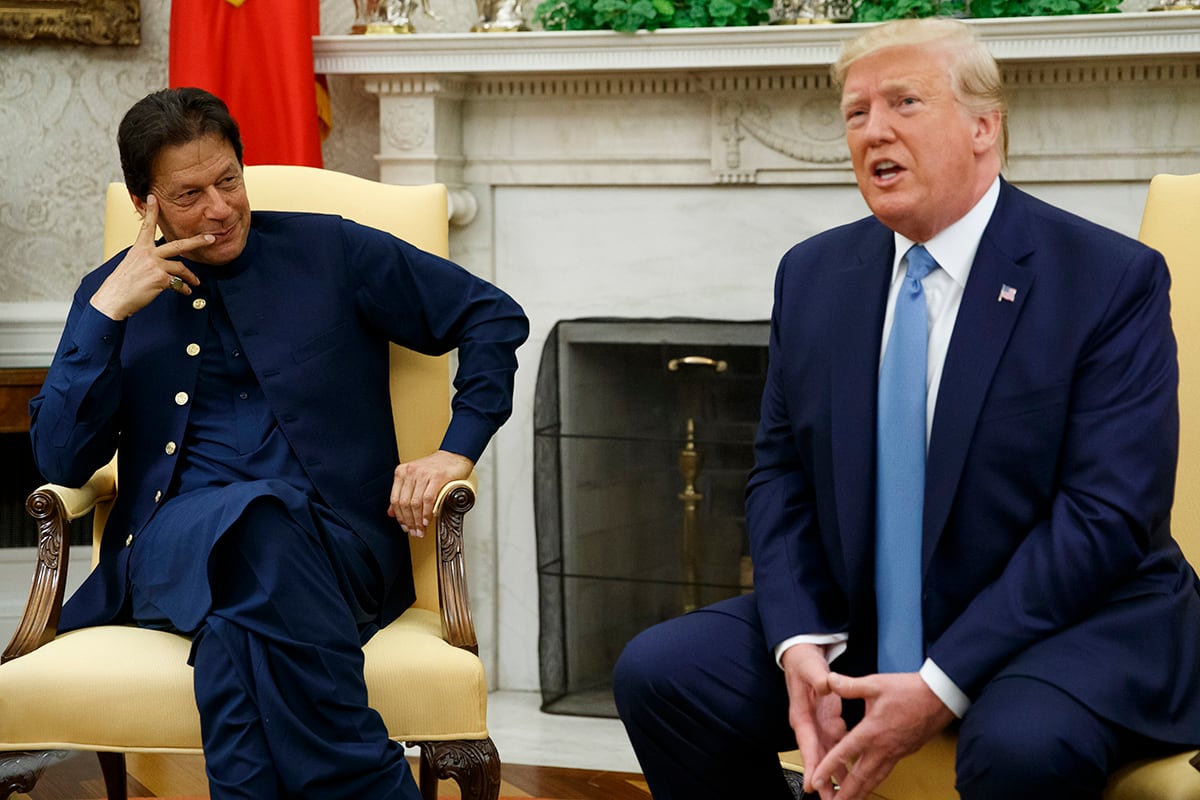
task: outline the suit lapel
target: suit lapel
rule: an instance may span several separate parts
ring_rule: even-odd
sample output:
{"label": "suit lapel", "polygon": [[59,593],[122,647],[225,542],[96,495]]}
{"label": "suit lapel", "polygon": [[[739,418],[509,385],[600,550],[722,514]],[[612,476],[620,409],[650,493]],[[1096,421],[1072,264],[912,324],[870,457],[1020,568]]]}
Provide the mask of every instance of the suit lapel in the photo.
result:
{"label": "suit lapel", "polygon": [[831,430],[833,473],[838,521],[850,586],[863,585],[862,579],[869,576],[873,559],[875,435],[879,350],[894,251],[894,238],[891,231],[880,225],[865,236],[849,267],[832,275],[832,291],[827,296],[835,298],[831,322]]}
{"label": "suit lapel", "polygon": [[941,377],[926,466],[926,490],[924,516],[923,567],[927,567],[945,525],[980,413],[997,367],[1034,282],[1034,272],[1020,263],[1034,250],[1019,193],[1002,182],[1000,199],[981,240],[962,298]]}

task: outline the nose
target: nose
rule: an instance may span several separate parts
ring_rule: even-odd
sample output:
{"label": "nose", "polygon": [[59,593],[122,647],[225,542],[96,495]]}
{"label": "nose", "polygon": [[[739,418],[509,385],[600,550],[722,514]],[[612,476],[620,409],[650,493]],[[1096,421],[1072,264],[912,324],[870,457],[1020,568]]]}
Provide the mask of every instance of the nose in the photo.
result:
{"label": "nose", "polygon": [[891,112],[886,103],[875,103],[871,109],[863,129],[863,133],[869,142],[890,141],[894,132],[892,124]]}
{"label": "nose", "polygon": [[210,186],[204,191],[205,203],[205,215],[210,218],[220,219],[228,215],[231,208],[222,193],[214,186]]}

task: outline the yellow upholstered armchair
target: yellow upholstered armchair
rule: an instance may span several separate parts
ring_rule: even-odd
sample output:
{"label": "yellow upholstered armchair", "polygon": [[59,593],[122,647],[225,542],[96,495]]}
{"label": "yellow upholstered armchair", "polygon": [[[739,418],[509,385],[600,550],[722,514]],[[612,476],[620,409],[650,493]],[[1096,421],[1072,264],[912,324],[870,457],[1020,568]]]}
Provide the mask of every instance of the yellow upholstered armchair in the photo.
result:
{"label": "yellow upholstered armchair", "polygon": [[[1200,567],[1200,174],[1187,176],[1159,175],[1152,180],[1138,238],[1164,255],[1172,275],[1172,321],[1178,343],[1180,374],[1180,451],[1175,499],[1172,514],[1172,532],[1192,564]],[[1119,770],[1110,779],[1102,800],[1200,800],[1200,754],[1193,750],[1168,757],[1136,762]],[[955,740],[952,734],[943,734],[902,762],[875,792],[876,800],[954,800],[959,796],[954,788]],[[798,774],[804,769],[798,751],[780,756],[786,771]]]}
{"label": "yellow upholstered armchair", "polygon": [[[0,663],[0,800],[31,789],[55,751],[97,751],[110,798],[126,799],[125,753],[201,753],[200,729],[187,658],[190,642],[182,636],[128,626],[101,626],[56,636],[67,565],[69,524],[94,510],[95,554],[116,489],[115,459],[81,489],[43,485],[28,498],[27,507],[39,530],[38,558],[29,602]],[[473,481],[458,481],[443,487],[427,536],[410,540],[417,597],[414,607],[375,635],[364,648],[369,701],[381,714],[392,738],[420,748],[419,783],[425,800],[436,799],[438,780],[455,779],[464,798],[496,800],[500,784],[500,762],[486,725],[487,686],[467,599],[463,549],[463,518],[475,500]],[[448,250],[447,194],[444,186],[395,186],[307,167],[259,166],[244,170],[252,208],[336,213],[395,234],[431,252],[445,256]],[[430,358],[393,346],[391,361],[391,387],[400,459],[410,460],[437,450],[450,417],[449,358]],[[133,241],[140,224],[123,186],[114,183],[108,191],[105,242],[106,257]]]}

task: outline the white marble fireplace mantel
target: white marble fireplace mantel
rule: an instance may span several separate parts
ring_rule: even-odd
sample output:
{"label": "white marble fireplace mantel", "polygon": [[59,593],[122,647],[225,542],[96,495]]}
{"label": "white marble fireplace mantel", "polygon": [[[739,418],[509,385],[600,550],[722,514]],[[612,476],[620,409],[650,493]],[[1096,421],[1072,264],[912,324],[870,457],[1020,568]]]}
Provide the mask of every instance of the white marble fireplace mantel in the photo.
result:
{"label": "white marble fireplace mantel", "polygon": [[[618,33],[599,31],[318,37],[314,40],[317,72],[360,76],[366,89],[381,98],[381,178],[397,182],[443,181],[454,187],[507,185],[820,184],[851,182],[835,95],[826,72],[842,41],[862,29],[862,25],[815,25]],[[1014,107],[1011,176],[1013,180],[1142,180],[1200,152],[1200,106],[1195,102],[1200,56],[1200,12],[1143,13],[972,21],[1002,64]],[[459,194],[454,222],[464,225],[475,213],[471,197]]]}
{"label": "white marble fireplace mantel", "polygon": [[[507,289],[523,304],[531,320],[531,341],[521,350],[514,415],[490,448],[472,538],[472,599],[492,682],[505,689],[538,689],[537,555],[533,523],[532,410],[537,363],[548,333],[556,321],[590,316],[759,320],[769,317],[774,267],[793,242],[866,213],[854,184],[828,65],[860,24],[644,32],[631,35],[603,32],[317,37],[314,42],[316,72],[352,76],[378,98],[380,179],[398,183],[445,182],[454,193],[452,256]],[[1010,161],[1005,175],[1036,194],[1129,234],[1136,234],[1148,179],[1157,172],[1200,173],[1200,12],[1147,13],[972,21],[1001,63],[1010,98]]]}

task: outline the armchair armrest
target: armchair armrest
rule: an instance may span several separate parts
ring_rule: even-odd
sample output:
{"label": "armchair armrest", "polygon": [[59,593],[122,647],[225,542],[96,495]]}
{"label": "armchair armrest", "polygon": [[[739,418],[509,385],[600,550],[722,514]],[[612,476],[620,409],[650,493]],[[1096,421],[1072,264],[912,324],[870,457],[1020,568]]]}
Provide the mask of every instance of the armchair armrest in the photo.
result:
{"label": "armchair armrest", "polygon": [[29,653],[55,637],[64,598],[65,581],[68,564],[70,522],[85,515],[99,504],[113,500],[116,490],[116,459],[97,471],[83,488],[71,488],[47,484],[34,491],[28,498],[26,504],[27,513],[36,521],[38,530],[37,560],[28,601],[12,638],[0,658],[1,663]]}
{"label": "armchair armrest", "polygon": [[478,655],[478,644],[470,609],[465,567],[463,524],[465,514],[473,507],[476,498],[474,483],[468,480],[448,482],[441,490],[435,503],[434,514],[436,525],[438,562],[437,567],[439,603],[443,627],[448,643]]}

